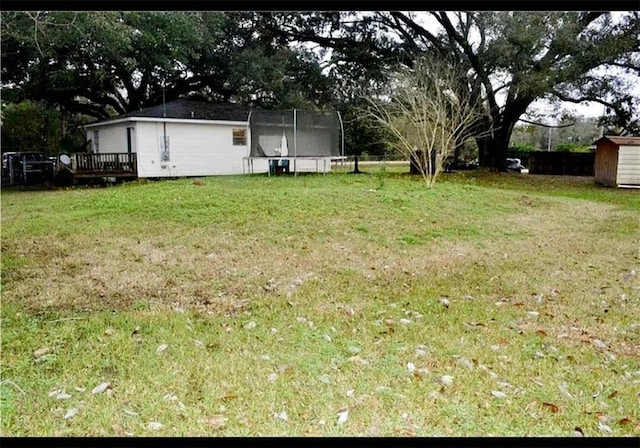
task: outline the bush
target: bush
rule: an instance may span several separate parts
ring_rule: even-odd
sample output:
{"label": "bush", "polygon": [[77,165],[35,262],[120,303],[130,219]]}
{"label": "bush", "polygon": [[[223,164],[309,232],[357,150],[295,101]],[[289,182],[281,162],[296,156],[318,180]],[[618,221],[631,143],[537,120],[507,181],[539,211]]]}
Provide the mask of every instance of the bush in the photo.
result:
{"label": "bush", "polygon": [[583,144],[575,143],[562,143],[555,146],[555,151],[572,152],[588,152],[590,151],[589,146]]}
{"label": "bush", "polygon": [[518,143],[508,148],[508,151],[517,153],[524,152],[532,152],[536,150],[535,146],[531,143]]}

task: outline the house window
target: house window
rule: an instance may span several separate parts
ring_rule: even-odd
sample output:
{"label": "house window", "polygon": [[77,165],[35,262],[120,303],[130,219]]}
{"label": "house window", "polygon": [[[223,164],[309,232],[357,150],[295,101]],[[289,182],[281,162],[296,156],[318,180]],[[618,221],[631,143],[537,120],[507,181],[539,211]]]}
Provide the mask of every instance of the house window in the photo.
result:
{"label": "house window", "polygon": [[96,153],[100,152],[99,151],[99,131],[95,130],[97,131],[93,131],[93,151]]}
{"label": "house window", "polygon": [[246,129],[242,129],[238,128],[239,129],[233,129],[232,131],[233,141],[233,145],[236,146],[246,146],[247,144],[247,136]]}

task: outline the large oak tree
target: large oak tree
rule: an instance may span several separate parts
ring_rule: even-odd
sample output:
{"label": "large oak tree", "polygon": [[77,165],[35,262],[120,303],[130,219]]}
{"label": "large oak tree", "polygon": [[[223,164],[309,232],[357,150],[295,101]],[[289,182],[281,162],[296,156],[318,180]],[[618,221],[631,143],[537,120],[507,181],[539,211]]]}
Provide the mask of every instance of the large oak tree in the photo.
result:
{"label": "large oak tree", "polygon": [[317,107],[328,102],[326,78],[321,72],[316,56],[311,52],[294,51],[260,30],[257,14],[249,12],[221,12],[159,11],[125,12],[102,11],[92,12],[3,12],[1,24],[2,64],[2,83],[4,99],[15,103],[26,100],[42,101],[73,113],[81,113],[100,119],[189,95],[198,95],[213,101],[232,101],[266,108],[308,105]]}
{"label": "large oak tree", "polygon": [[371,81],[379,79],[381,71],[393,64],[402,63],[410,65],[420,54],[435,58],[453,58],[468,70],[467,92],[482,98],[483,115],[477,124],[477,141],[481,165],[502,169],[512,131],[518,120],[537,99],[553,99],[574,102],[594,101],[606,105],[611,113],[610,118],[624,133],[638,129],[638,99],[619,74],[623,72],[637,80],[640,68],[640,24],[638,12],[618,13],[617,18],[605,11],[563,12],[514,12],[510,11],[444,12],[359,11],[355,13],[266,14],[275,32],[294,42],[313,42],[332,51],[328,60],[338,77],[350,78],[352,72],[360,79],[364,70]]}

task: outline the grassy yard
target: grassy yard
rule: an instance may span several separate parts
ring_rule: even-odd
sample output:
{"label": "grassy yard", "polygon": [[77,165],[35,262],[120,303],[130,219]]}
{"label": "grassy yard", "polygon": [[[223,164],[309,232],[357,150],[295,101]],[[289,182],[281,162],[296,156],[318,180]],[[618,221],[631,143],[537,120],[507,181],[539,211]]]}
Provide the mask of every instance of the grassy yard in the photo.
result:
{"label": "grassy yard", "polygon": [[406,167],[389,166],[383,170],[362,164],[364,173],[268,177],[261,175],[135,182],[104,188],[71,188],[40,191],[2,189],[2,281],[0,402],[2,436],[306,436],[573,436],[640,436],[640,191],[599,187],[589,178],[502,174],[477,171],[444,174],[433,189],[425,188],[419,176],[408,176]]}

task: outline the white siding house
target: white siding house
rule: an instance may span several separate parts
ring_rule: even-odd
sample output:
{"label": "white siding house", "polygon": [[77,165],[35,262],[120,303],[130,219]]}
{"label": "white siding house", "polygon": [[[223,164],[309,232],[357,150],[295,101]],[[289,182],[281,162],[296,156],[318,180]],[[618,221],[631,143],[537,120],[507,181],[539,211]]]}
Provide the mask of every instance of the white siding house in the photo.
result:
{"label": "white siding house", "polygon": [[90,149],[96,153],[135,153],[137,158],[137,173],[139,178],[149,178],[240,174],[245,171],[244,158],[248,156],[250,144],[249,119],[249,110],[235,105],[218,105],[185,100],[177,100],[162,106],[158,106],[131,113],[109,120],[85,125],[86,138],[91,141]]}
{"label": "white siding house", "polygon": [[[318,123],[311,121],[306,130],[296,132],[290,125],[290,143],[284,142],[284,132],[278,127],[276,138],[259,134],[266,129],[253,129],[250,109],[236,104],[218,104],[180,99],[168,103],[132,112],[110,119],[85,125],[86,139],[91,142],[90,151],[104,156],[92,156],[101,163],[103,157],[123,167],[123,160],[133,158],[122,154],[135,154],[138,178],[206,176],[273,172],[273,163],[282,164],[284,160],[273,160],[276,155],[286,158],[288,153],[284,149],[288,144],[300,149],[299,154],[288,152],[289,169],[295,172],[327,172],[331,170],[331,161],[336,159],[333,155],[343,156],[338,147],[338,126],[325,126],[318,132]],[[252,133],[256,141],[261,140],[263,153],[261,157],[251,157]],[[299,114],[309,120],[323,118],[321,113],[308,112]],[[296,116],[296,111],[287,111],[289,115]],[[89,163],[91,169],[95,168],[96,163]]]}

